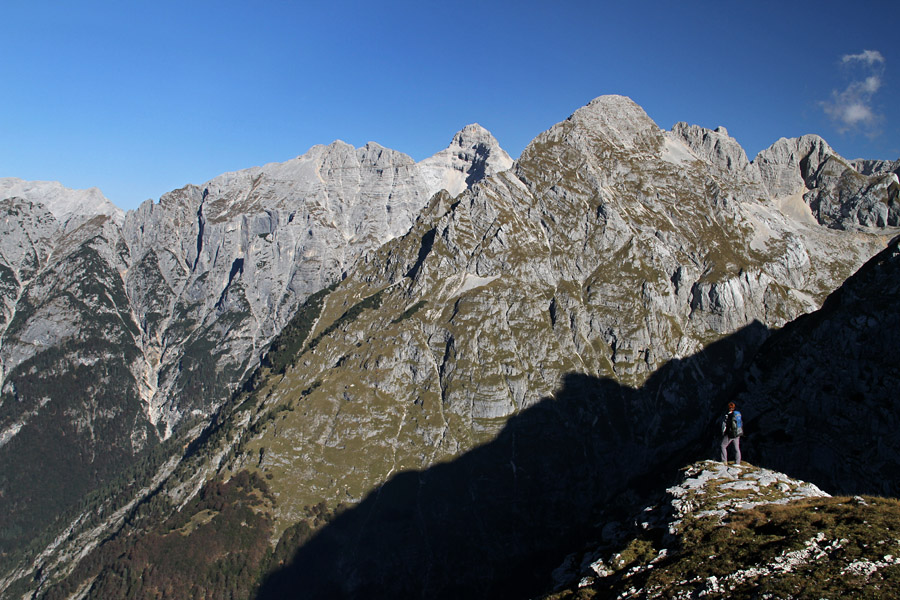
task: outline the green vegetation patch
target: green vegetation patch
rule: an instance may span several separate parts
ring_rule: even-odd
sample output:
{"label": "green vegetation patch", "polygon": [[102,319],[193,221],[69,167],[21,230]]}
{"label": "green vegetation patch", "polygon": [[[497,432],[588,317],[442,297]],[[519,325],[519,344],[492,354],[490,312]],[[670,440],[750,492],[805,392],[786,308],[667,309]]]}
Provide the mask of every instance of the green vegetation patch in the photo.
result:
{"label": "green vegetation patch", "polygon": [[401,315],[394,319],[391,323],[396,324],[408,319],[420,310],[427,305],[427,301],[421,300],[416,303],[404,311]]}
{"label": "green vegetation patch", "polygon": [[226,482],[215,480],[208,482],[197,496],[181,511],[139,536],[120,535],[104,544],[81,561],[73,574],[47,592],[44,598],[48,600],[67,598],[85,582],[93,580],[87,593],[90,598],[140,599],[145,598],[244,598],[251,597],[259,576],[270,560],[272,551],[268,541],[271,533],[271,512],[274,502],[265,482],[257,475],[242,471]]}
{"label": "green vegetation patch", "polygon": [[381,305],[383,299],[384,289],[377,292],[361,300],[352,306],[330,325],[317,335],[309,344],[309,349],[315,348],[322,339],[344,325],[348,325],[357,319],[364,310],[369,309],[378,309]]}
{"label": "green vegetation patch", "polygon": [[[0,565],[25,552],[33,552],[38,542],[50,541],[47,537],[70,510],[86,508],[89,492],[114,482],[125,484],[117,478],[132,466],[143,462],[143,451],[155,445],[155,439],[143,417],[136,382],[128,366],[138,353],[132,345],[117,346],[102,338],[88,336],[80,340],[71,340],[38,353],[7,373],[8,388],[0,399],[0,424],[6,426],[22,418],[27,424],[0,449],[0,490],[12,490],[16,493],[0,494]],[[145,447],[134,447],[132,436],[144,433]],[[73,390],[91,390],[91,396],[75,393]]]}
{"label": "green vegetation patch", "polygon": [[339,284],[336,282],[310,295],[283,329],[273,340],[263,361],[263,365],[268,367],[276,373],[283,374],[288,366],[292,365],[295,358],[300,352],[322,311],[325,299]]}

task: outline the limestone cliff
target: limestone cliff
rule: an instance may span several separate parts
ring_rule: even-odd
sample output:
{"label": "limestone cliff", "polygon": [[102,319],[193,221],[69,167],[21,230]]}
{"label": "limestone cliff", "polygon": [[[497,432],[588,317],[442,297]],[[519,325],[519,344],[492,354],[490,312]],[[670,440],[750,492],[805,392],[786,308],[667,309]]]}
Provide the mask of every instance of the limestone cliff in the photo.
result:
{"label": "limestone cliff", "polygon": [[[258,363],[262,352],[310,294],[335,281],[364,254],[407,232],[432,192],[417,164],[408,156],[372,143],[358,149],[342,142],[316,147],[297,159],[222,175],[200,186],[189,185],[124,215],[96,190],[69,190],[57,183],[0,179],[0,390],[0,511],[9,516],[0,530],[0,554],[50,542],[68,525],[82,522],[83,506],[109,505],[110,495],[126,497],[142,490],[143,478],[164,467],[175,448],[183,449]],[[427,169],[441,180],[443,170],[467,173],[466,185],[476,182],[505,154],[497,145],[483,145],[489,134],[479,127],[473,139],[464,129],[454,140],[461,143],[474,140],[495,154],[491,160],[480,150]],[[466,161],[481,161],[476,169]]]}

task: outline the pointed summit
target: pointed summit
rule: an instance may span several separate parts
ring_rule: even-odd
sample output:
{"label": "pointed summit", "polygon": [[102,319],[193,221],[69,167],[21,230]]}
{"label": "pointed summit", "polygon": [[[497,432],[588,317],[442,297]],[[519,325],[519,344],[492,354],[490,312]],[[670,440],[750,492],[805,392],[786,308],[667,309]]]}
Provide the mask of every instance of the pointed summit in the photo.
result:
{"label": "pointed summit", "polygon": [[490,147],[499,147],[499,144],[492,134],[478,123],[473,123],[467,125],[461,130],[455,134],[453,139],[449,148],[471,148],[480,143]]}
{"label": "pointed summit", "polygon": [[522,152],[516,163],[517,174],[530,180],[536,180],[542,177],[541,172],[556,165],[576,164],[591,157],[614,154],[621,156],[652,155],[659,153],[665,142],[663,132],[641,107],[628,97],[617,95],[605,95],[596,98],[570,115],[567,119],[554,125],[533,139]]}
{"label": "pointed summit", "polygon": [[490,132],[478,124],[470,124],[455,134],[449,146],[444,150],[418,163],[430,195],[442,189],[447,190],[452,196],[456,196],[470,186],[483,178],[508,169],[512,166],[513,161]]}

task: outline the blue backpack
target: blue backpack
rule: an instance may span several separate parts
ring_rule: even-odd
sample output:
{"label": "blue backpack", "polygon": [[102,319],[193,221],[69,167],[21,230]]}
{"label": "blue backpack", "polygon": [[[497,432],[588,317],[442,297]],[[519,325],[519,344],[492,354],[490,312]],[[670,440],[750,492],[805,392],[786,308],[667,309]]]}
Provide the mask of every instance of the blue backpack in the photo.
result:
{"label": "blue backpack", "polygon": [[735,438],[739,437],[743,435],[742,420],[741,413],[735,410],[726,416],[726,424],[725,431],[728,437]]}

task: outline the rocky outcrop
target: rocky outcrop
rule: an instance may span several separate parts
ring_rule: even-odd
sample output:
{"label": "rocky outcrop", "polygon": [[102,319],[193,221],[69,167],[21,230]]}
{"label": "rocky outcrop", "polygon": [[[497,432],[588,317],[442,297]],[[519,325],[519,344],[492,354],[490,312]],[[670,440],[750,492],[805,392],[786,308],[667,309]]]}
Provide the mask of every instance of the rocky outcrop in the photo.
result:
{"label": "rocky outcrop", "polygon": [[810,180],[811,190],[804,195],[804,199],[809,205],[819,222],[831,227],[844,229],[861,227],[872,228],[895,227],[900,224],[900,182],[896,173],[890,172],[866,176],[861,174],[840,157],[829,156],[818,168]]}
{"label": "rocky outcrop", "polygon": [[857,171],[864,175],[878,175],[892,172],[896,174],[900,173],[900,160],[893,161],[881,160],[854,159],[849,162]]}
{"label": "rocky outcrop", "polygon": [[825,140],[815,135],[806,135],[799,138],[782,138],[770,147],[760,152],[753,162],[758,169],[771,198],[787,197],[805,190],[808,181],[816,172],[820,164],[835,153]]}
{"label": "rocky outcrop", "polygon": [[[628,580],[635,580],[678,552],[682,536],[699,519],[708,519],[723,527],[733,513],[764,505],[783,504],[802,499],[830,497],[815,485],[791,478],[782,473],[745,464],[739,466],[710,461],[701,461],[682,468],[678,483],[667,488],[661,497],[642,507],[621,523],[613,521],[603,526],[597,548],[588,552],[570,554],[553,574],[557,591],[570,587],[585,588],[601,588],[613,584],[624,587]],[[635,535],[654,540],[652,555],[639,562],[628,550],[634,548]]]}
{"label": "rocky outcrop", "polygon": [[[729,177],[741,177],[745,182],[744,198],[774,201],[787,215],[802,221],[808,220],[808,211],[817,223],[836,229],[874,229],[900,226],[900,206],[896,164],[885,161],[847,161],[841,157],[820,137],[811,135],[790,139],[782,138],[749,162],[741,147],[720,127],[714,131],[678,122],[670,133],[664,155],[673,161],[680,160],[702,159],[710,165],[710,169]],[[689,147],[691,155],[678,148],[679,141]]]}
{"label": "rocky outcrop", "polygon": [[750,185],[757,186],[763,183],[758,169],[751,164],[745,152],[738,142],[729,136],[727,130],[723,127],[717,127],[714,131],[695,125],[679,122],[674,125],[672,131],[667,136],[667,151],[676,160],[684,154],[678,152],[677,141],[685,144],[702,160],[718,171],[732,177],[738,176],[745,178]]}
{"label": "rocky outcrop", "polygon": [[871,161],[854,164],[837,155],[826,142],[817,136],[808,135],[789,140],[783,138],[757,156],[753,163],[758,168],[771,199],[785,199],[802,195],[804,203],[809,206],[818,223],[837,229],[897,227],[900,223],[900,187],[896,174],[890,170],[888,165]]}
{"label": "rocky outcrop", "polygon": [[900,547],[891,532],[897,521],[896,502],[880,498],[831,498],[815,486],[774,471],[748,466],[727,466],[707,461],[685,467],[679,483],[667,489],[665,496],[636,513],[627,523],[608,523],[596,551],[571,554],[555,572],[557,592],[544,597],[553,600],[595,595],[620,598],[739,598],[773,594],[777,596],[852,596],[877,587],[882,594],[892,595],[895,586],[889,575],[900,563],[896,553]]}

